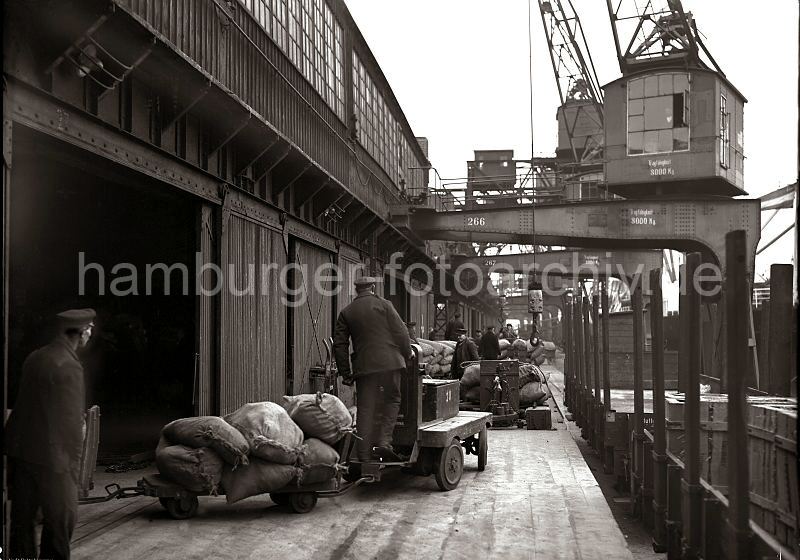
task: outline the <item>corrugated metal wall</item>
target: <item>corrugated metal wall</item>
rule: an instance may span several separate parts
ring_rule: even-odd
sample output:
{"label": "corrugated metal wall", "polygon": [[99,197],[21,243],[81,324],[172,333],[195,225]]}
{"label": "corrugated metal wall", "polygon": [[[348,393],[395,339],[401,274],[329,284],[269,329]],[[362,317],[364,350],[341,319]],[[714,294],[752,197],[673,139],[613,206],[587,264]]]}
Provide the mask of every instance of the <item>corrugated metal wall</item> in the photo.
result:
{"label": "corrugated metal wall", "polygon": [[[225,268],[226,286],[222,295],[222,325],[220,387],[220,408],[223,415],[245,403],[268,400],[279,401],[286,389],[286,372],[285,339],[286,309],[281,300],[282,294],[279,275],[287,261],[281,234],[235,214],[228,214],[224,237],[224,263],[232,265]],[[247,293],[236,294],[234,290]]]}
{"label": "corrugated metal wall", "polygon": [[[198,298],[197,324],[198,332],[197,361],[195,375],[195,384],[193,396],[195,413],[199,415],[210,415],[215,414],[215,384],[214,375],[215,367],[214,360],[216,343],[216,297],[201,294]],[[216,262],[214,239],[213,208],[207,204],[202,204],[200,208],[198,230],[198,248],[203,264]],[[204,271],[202,278],[202,287],[206,290],[213,290],[214,282],[211,271]]]}
{"label": "corrugated metal wall", "polygon": [[[295,263],[300,264],[302,269],[295,272],[294,288],[303,290],[305,302],[302,306],[294,307],[290,310],[293,316],[293,335],[292,368],[293,380],[292,393],[297,394],[310,392],[309,368],[324,364],[326,356],[323,340],[333,335],[333,320],[334,300],[333,296],[323,295],[317,287],[321,282],[315,281],[315,271],[325,264],[336,263],[333,253],[321,248],[293,238],[290,244]],[[330,268],[324,275],[332,275]],[[333,285],[324,285],[328,289],[332,289]]]}

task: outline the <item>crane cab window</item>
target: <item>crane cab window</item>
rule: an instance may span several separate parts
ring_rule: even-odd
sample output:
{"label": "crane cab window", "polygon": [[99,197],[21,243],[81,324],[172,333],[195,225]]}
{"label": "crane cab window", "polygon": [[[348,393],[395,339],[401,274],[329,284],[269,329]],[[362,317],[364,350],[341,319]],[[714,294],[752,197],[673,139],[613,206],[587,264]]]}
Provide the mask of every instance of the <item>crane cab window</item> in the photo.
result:
{"label": "crane cab window", "polygon": [[663,153],[689,150],[689,75],[684,73],[665,73],[635,79],[628,81],[627,142],[627,155]]}

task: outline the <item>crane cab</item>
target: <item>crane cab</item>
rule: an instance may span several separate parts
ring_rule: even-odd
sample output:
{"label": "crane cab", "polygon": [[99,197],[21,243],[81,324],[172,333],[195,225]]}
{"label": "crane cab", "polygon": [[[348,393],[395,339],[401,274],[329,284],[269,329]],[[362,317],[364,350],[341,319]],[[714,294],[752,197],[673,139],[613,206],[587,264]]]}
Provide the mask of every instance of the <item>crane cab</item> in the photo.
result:
{"label": "crane cab", "polygon": [[636,198],[671,196],[736,196],[745,194],[743,176],[743,106],[747,99],[719,73],[705,69],[683,67],[653,69],[624,76],[604,86],[605,158],[605,175],[608,191],[625,197]]}

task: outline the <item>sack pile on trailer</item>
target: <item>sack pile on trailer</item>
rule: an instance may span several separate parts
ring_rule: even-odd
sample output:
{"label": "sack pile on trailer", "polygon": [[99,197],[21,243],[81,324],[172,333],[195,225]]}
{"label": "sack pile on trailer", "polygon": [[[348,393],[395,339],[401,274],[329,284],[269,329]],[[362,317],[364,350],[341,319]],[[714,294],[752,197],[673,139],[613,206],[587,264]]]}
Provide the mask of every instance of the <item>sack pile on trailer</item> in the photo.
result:
{"label": "sack pile on trailer", "polygon": [[217,494],[224,491],[228,504],[251,496],[276,491],[292,483],[299,485],[325,482],[336,476],[340,456],[333,447],[353,428],[353,418],[345,405],[334,395],[319,393],[284,397],[284,406],[271,402],[248,403],[224,417],[207,416],[179,419],[163,427],[156,453],[156,463],[161,474],[193,492]]}

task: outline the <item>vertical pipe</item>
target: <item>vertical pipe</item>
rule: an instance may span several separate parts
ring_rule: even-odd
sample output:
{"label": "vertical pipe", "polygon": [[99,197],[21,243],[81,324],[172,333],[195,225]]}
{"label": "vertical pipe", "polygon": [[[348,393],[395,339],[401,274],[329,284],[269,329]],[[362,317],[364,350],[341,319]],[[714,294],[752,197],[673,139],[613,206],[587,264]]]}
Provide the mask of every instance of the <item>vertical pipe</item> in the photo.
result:
{"label": "vertical pipe", "polygon": [[666,525],[667,487],[666,427],[665,416],[664,344],[663,325],[663,310],[662,271],[660,268],[650,271],[650,287],[651,291],[650,304],[651,335],[654,421],[654,439],[652,455],[654,463],[654,484],[653,507],[654,518],[653,547],[656,552],[665,552],[667,544]]}
{"label": "vertical pipe", "polygon": [[[729,374],[739,373],[739,379],[730,378],[728,399],[728,438],[730,464],[729,497],[729,513],[728,518],[732,559],[737,560],[749,558],[748,538],[749,530],[749,473],[747,419],[747,408],[745,392],[745,380],[741,369],[730,368]],[[727,349],[730,354],[728,364],[747,364],[748,356],[750,289],[746,266],[747,247],[745,230],[737,230],[726,234],[726,261],[727,267],[723,294],[729,323],[727,327]],[[784,287],[789,287],[788,294],[791,298],[791,276],[781,279],[787,281]],[[782,265],[771,265],[771,282],[775,282],[774,270]]]}
{"label": "vertical pipe", "polygon": [[603,321],[602,328],[603,366],[604,403],[605,411],[609,411],[611,407],[610,370],[610,337],[609,326],[610,320],[609,316],[610,310],[610,305],[608,291],[608,281],[604,280],[602,284],[601,304],[603,312],[602,321]]}
{"label": "vertical pipe", "polygon": [[697,253],[689,253],[686,259],[685,275],[686,297],[686,314],[688,329],[683,333],[688,340],[688,353],[684,411],[684,431],[685,461],[682,485],[683,495],[683,538],[684,558],[693,559],[698,557],[701,549],[701,535],[702,519],[701,515],[702,497],[702,488],[700,484],[700,458],[699,454],[700,434],[700,395],[699,391],[701,360],[701,318],[700,314],[701,298],[695,281],[696,271],[701,263],[701,255]]}
{"label": "vertical pipe", "polygon": [[768,374],[769,378],[767,390],[770,394],[786,396],[791,395],[791,379],[796,374],[791,362],[791,327],[793,320],[792,287],[792,265],[782,264],[773,264],[770,268],[770,292]]}

